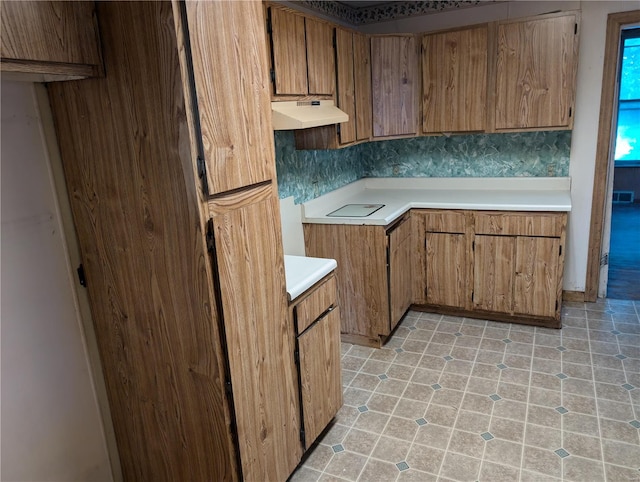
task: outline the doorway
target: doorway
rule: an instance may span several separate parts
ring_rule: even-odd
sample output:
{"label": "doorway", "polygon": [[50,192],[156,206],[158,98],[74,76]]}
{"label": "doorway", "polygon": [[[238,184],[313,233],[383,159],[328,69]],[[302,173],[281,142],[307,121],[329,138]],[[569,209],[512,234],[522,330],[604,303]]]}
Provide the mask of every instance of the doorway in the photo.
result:
{"label": "doorway", "polygon": [[[629,280],[623,284],[631,288],[637,299],[640,299],[640,288],[630,280],[635,274],[629,269],[632,265],[626,254],[632,254],[630,249],[636,242],[640,234],[633,220],[626,216],[621,217],[621,199],[629,199],[631,195],[621,193],[620,184],[621,180],[628,180],[624,174],[618,175],[616,205],[614,210],[614,194],[615,148],[612,139],[617,138],[618,106],[620,97],[619,82],[622,34],[626,30],[640,26],[640,10],[610,14],[607,21],[604,69],[596,157],[596,162],[591,219],[585,295],[585,301],[594,301],[599,297],[607,296],[608,276],[612,275],[612,296],[618,298],[633,299],[628,292],[615,292],[614,280]],[[640,260],[635,266],[640,272]],[[634,107],[629,102],[626,107]],[[616,266],[610,266],[612,260]]]}
{"label": "doorway", "polygon": [[616,104],[614,113],[615,127],[612,138],[613,146],[613,177],[609,253],[608,257],[609,265],[605,289],[607,298],[640,300],[640,26],[624,27],[620,34]]}

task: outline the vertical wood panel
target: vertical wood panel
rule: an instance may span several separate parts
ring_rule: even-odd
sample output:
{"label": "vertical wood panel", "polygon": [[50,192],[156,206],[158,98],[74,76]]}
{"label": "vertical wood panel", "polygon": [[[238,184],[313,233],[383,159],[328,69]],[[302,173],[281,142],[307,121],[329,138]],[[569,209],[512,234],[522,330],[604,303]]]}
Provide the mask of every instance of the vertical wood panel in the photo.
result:
{"label": "vertical wood panel", "polygon": [[105,78],[50,84],[48,88],[78,237],[87,278],[87,285],[124,477],[128,480],[220,480],[236,478],[234,450],[230,434],[230,418],[224,390],[224,366],[217,327],[211,268],[205,245],[186,124],[184,101],[171,4],[163,2],[102,2],[97,5],[107,74]]}
{"label": "vertical wood panel", "polygon": [[496,129],[570,126],[572,119],[568,114],[573,105],[573,96],[577,58],[577,39],[574,33],[574,25],[577,21],[576,15],[564,15],[555,17],[524,21],[517,21],[498,25],[498,51],[496,75]]}
{"label": "vertical wood panel", "polygon": [[408,218],[399,226],[392,231],[389,235],[389,267],[390,327],[390,331],[392,331],[411,304],[412,300],[413,281],[412,274],[412,265],[414,262],[412,228],[411,218]]}
{"label": "vertical wood panel", "polygon": [[352,142],[356,140],[356,112],[354,74],[354,61],[353,34],[349,31],[340,28],[336,28],[337,79],[338,105],[349,117],[348,121],[340,124],[340,141],[342,144]]}
{"label": "vertical wood panel", "polygon": [[557,296],[557,285],[559,265],[559,252],[560,240],[556,238],[538,238],[521,236],[516,238],[515,278],[514,295],[514,313],[519,314],[526,314],[537,316],[555,317],[556,312],[556,301],[561,301]]}
{"label": "vertical wood panel", "polygon": [[386,335],[389,329],[389,314],[386,260],[386,234],[383,226],[366,226],[315,224],[304,224],[304,231],[306,251],[308,256],[331,258],[337,261],[338,298],[342,313],[342,326],[340,332],[374,338],[381,334]]}
{"label": "vertical wood panel", "polygon": [[372,109],[371,76],[371,61],[370,38],[362,34],[354,33],[353,36],[354,61],[355,93],[355,103],[356,111],[355,115],[356,123],[356,134],[357,140],[362,140],[369,139],[372,135]]}
{"label": "vertical wood panel", "polygon": [[[273,60],[276,79],[275,84],[275,94],[307,95],[308,91],[306,46],[305,37],[305,24],[304,17],[276,8],[270,7],[272,30]],[[264,31],[264,27],[260,25],[260,32]]]}
{"label": "vertical wood panel", "polygon": [[336,78],[335,53],[333,45],[333,27],[329,24],[325,22],[306,17],[305,22],[307,57],[308,87],[308,93],[311,95],[333,95],[335,91]]}
{"label": "vertical wood panel", "polygon": [[275,165],[273,161],[274,140],[270,122],[271,112],[268,79],[267,55],[263,12],[261,2],[187,2],[188,23],[193,57],[193,63],[210,194],[220,193],[275,178]]}
{"label": "vertical wood panel", "polygon": [[466,236],[462,234],[427,233],[426,237],[427,241],[426,277],[427,281],[427,302],[431,304],[464,308],[466,304],[466,291],[467,253]]}
{"label": "vertical wood panel", "polygon": [[474,278],[473,305],[474,309],[511,313],[513,308],[513,289],[515,238],[510,236],[497,236],[475,235],[474,264]]}
{"label": "vertical wood panel", "polygon": [[485,116],[487,73],[487,25],[480,27],[423,36],[422,70],[423,74],[423,132],[482,131],[485,127]]}
{"label": "vertical wood panel", "polygon": [[299,437],[299,405],[294,360],[294,327],[288,320],[282,246],[277,240],[281,239],[279,205],[276,193],[266,199],[213,216],[215,236],[215,258],[220,279],[222,312],[224,317],[243,476],[245,480],[286,480],[299,461],[302,453]]}
{"label": "vertical wood panel", "polygon": [[404,36],[371,37],[372,90],[373,120],[373,137],[401,135],[417,134],[417,119],[416,115],[418,107],[417,93],[419,80],[418,73],[418,62],[415,37],[408,35]]}
{"label": "vertical wood panel", "polygon": [[304,418],[305,438],[307,449],[311,445],[335,415],[342,405],[342,392],[340,355],[340,314],[337,307],[320,320],[299,338],[301,387]]}

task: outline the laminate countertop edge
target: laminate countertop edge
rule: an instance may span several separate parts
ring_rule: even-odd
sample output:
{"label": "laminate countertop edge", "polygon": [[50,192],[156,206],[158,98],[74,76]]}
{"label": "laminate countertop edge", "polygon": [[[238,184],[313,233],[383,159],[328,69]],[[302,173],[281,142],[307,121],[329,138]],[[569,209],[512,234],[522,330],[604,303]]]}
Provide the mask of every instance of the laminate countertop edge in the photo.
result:
{"label": "laminate countertop edge", "polygon": [[319,258],[300,256],[284,255],[286,286],[289,302],[293,301],[299,296],[328,274],[337,268],[337,262],[332,259]]}

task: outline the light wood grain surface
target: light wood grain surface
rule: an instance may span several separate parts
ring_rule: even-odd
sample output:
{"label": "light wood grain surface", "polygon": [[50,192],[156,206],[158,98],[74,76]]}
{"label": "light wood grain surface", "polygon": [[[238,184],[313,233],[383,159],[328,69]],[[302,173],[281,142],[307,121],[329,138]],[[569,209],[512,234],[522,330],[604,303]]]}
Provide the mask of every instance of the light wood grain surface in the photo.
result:
{"label": "light wood grain surface", "polygon": [[341,129],[340,134],[340,143],[348,143],[356,140],[356,110],[355,91],[354,68],[354,48],[353,33],[347,30],[340,28],[336,28],[336,45],[338,106],[349,116],[349,120],[340,124]]}
{"label": "light wood grain surface", "polygon": [[334,95],[336,90],[335,86],[336,82],[335,49],[333,45],[334,31],[333,27],[328,23],[320,20],[316,20],[310,17],[305,17],[305,23],[307,58],[308,92],[311,95]]}
{"label": "light wood grain surface", "polygon": [[363,34],[355,33],[353,35],[354,63],[355,93],[356,116],[356,138],[360,141],[369,139],[372,135],[372,113],[371,60],[370,37]]}
{"label": "light wood grain surface", "polygon": [[514,281],[514,270],[515,236],[501,236],[477,235],[475,237],[473,292],[473,309],[509,313],[513,313]]}
{"label": "light wood grain surface", "polygon": [[389,332],[393,331],[395,327],[412,303],[413,280],[412,273],[412,265],[414,264],[413,237],[411,217],[407,216],[404,221],[389,234],[389,298],[390,307]]}
{"label": "light wood grain surface", "polygon": [[307,66],[305,32],[305,24],[304,17],[276,7],[269,7],[271,19],[272,31],[273,67],[275,71],[275,95],[283,94],[304,95],[308,94]]}
{"label": "light wood grain surface", "polygon": [[305,331],[309,326],[327,310],[332,306],[337,305],[337,285],[335,276],[331,276],[309,294],[297,303],[294,308],[297,322],[297,333],[298,335]]}

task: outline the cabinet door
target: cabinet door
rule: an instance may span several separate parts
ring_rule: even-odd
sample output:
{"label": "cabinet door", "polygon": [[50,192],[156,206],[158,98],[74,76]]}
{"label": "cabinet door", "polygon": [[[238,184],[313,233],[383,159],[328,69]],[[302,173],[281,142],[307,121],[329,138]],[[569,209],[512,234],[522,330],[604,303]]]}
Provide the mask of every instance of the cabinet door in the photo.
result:
{"label": "cabinet door", "polygon": [[412,252],[413,244],[411,221],[408,217],[402,224],[393,230],[389,235],[389,286],[390,308],[390,331],[392,331],[410,306],[412,301],[412,290],[413,286],[412,273]]}
{"label": "cabinet door", "polygon": [[31,73],[56,74],[65,74],[81,76],[97,75],[102,68],[102,63],[96,22],[94,16],[94,2],[38,1],[4,1],[0,3],[1,13],[1,39],[0,54],[3,71],[19,71]]}
{"label": "cabinet door", "polygon": [[336,44],[338,105],[340,109],[347,113],[349,117],[348,121],[340,124],[340,143],[348,143],[356,140],[356,108],[355,93],[354,70],[354,47],[353,34],[346,30],[340,28],[336,28]]}
{"label": "cabinet door", "polygon": [[423,131],[427,133],[440,132],[478,131],[485,130],[485,116],[487,77],[487,26],[427,35],[423,37],[422,69],[423,77]]}
{"label": "cabinet door", "polygon": [[333,95],[335,92],[335,54],[333,44],[334,34],[334,30],[332,26],[325,22],[306,17],[305,21],[307,60],[308,84],[308,93],[311,95]]}
{"label": "cabinet door", "polygon": [[466,304],[466,284],[467,257],[466,236],[462,234],[434,233],[429,232],[426,236],[426,270],[427,292],[427,303],[430,304],[464,308]]}
{"label": "cabinet door", "polygon": [[340,319],[339,308],[336,308],[320,319],[298,338],[300,362],[300,374],[303,416],[305,435],[305,444],[308,449],[311,445],[335,415],[342,405],[342,390],[340,356]]}
{"label": "cabinet door", "polygon": [[[273,67],[275,75],[274,95],[307,95],[308,91],[306,46],[305,35],[305,19],[301,16],[281,9],[270,7]],[[262,25],[257,32],[263,32]],[[235,54],[236,50],[232,48],[231,53]],[[221,64],[217,64],[218,69]]]}
{"label": "cabinet door", "polygon": [[209,203],[213,226],[215,247],[215,264],[218,268],[220,305],[224,323],[242,471],[245,480],[286,480],[300,460],[301,454],[298,392],[294,359],[295,337],[294,328],[288,320],[278,198],[269,185],[249,192],[243,192]]}
{"label": "cabinet door", "polygon": [[418,62],[415,37],[410,35],[398,36],[371,37],[372,92],[373,116],[373,136],[378,137],[402,135],[411,135],[417,133],[417,119],[418,103],[417,92],[419,79],[418,74]]}
{"label": "cabinet door", "polygon": [[369,37],[362,34],[354,33],[353,36],[354,61],[355,95],[355,104],[356,136],[357,140],[362,140],[369,139],[372,134],[372,109],[371,86],[371,56],[370,41]]}
{"label": "cabinet door", "polygon": [[496,91],[495,129],[533,128],[538,127],[571,127],[577,57],[577,16],[572,14],[545,18],[499,24],[497,29],[498,45],[496,75]]}
{"label": "cabinet door", "polygon": [[270,122],[259,121],[272,118],[269,92],[265,80],[268,76],[267,57],[262,6],[259,2],[193,2],[186,2],[193,65],[203,149],[206,163],[209,194],[216,194],[259,183],[275,177],[274,140]]}
{"label": "cabinet door", "polygon": [[507,313],[511,313],[513,308],[513,292],[515,237],[507,236],[476,235],[474,253],[474,278],[473,305],[474,309]]}
{"label": "cabinet door", "polygon": [[550,317],[555,317],[558,310],[558,289],[560,254],[560,238],[530,237],[516,237],[515,274],[514,297],[514,313]]}

